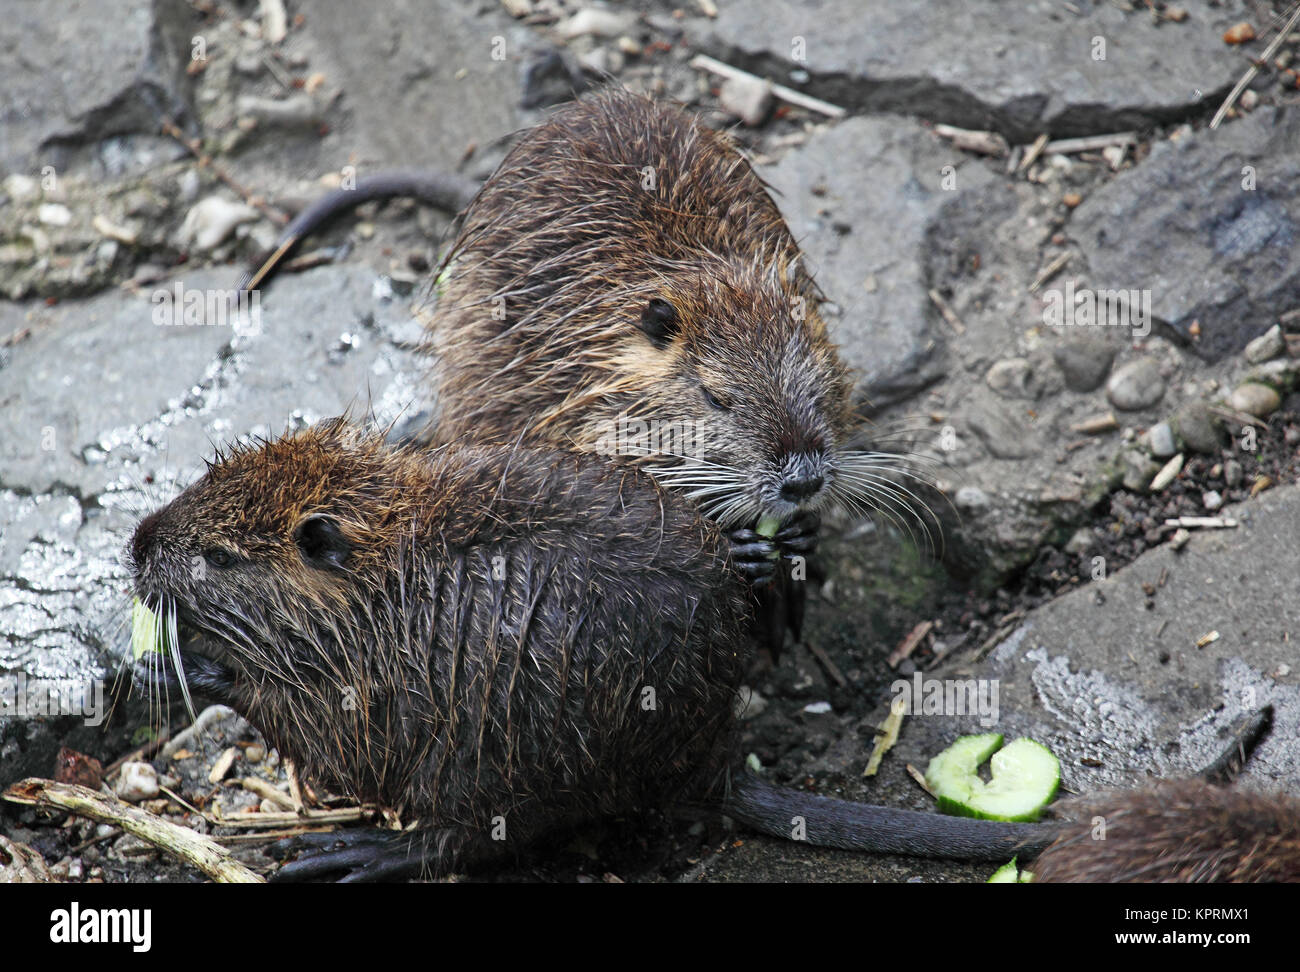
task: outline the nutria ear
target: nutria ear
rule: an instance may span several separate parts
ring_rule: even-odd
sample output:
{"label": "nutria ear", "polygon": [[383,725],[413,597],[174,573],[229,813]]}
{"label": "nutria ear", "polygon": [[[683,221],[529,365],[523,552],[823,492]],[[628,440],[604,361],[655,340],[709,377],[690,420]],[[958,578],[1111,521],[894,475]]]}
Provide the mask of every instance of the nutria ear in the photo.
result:
{"label": "nutria ear", "polygon": [[343,566],[351,550],[351,545],[344,536],[335,520],[325,515],[312,515],[303,520],[296,529],[294,538],[302,556],[308,564],[323,569],[337,569]]}
{"label": "nutria ear", "polygon": [[657,297],[651,299],[643,309],[640,321],[640,328],[661,348],[678,332],[680,322],[675,307],[666,300]]}

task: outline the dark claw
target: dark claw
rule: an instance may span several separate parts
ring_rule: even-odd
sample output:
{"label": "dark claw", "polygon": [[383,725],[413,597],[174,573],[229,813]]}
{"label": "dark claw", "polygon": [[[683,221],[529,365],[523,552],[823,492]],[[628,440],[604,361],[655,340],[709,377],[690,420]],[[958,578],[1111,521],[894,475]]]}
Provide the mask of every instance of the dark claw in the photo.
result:
{"label": "dark claw", "polygon": [[307,834],[277,842],[271,849],[278,854],[301,852],[303,856],[282,866],[270,879],[274,882],[283,883],[335,879],[341,883],[376,881],[416,876],[421,872],[425,857],[412,835],[378,830],[357,829],[325,834]]}
{"label": "dark claw", "polygon": [[820,516],[816,511],[803,511],[782,527],[773,538],[783,553],[791,552],[801,554],[812,553],[815,549],[819,540]]}
{"label": "dark claw", "polygon": [[754,586],[765,586],[771,582],[777,571],[777,560],[772,555],[778,551],[773,540],[760,536],[753,529],[743,528],[731,531],[728,535],[730,543],[730,556],[733,567]]}

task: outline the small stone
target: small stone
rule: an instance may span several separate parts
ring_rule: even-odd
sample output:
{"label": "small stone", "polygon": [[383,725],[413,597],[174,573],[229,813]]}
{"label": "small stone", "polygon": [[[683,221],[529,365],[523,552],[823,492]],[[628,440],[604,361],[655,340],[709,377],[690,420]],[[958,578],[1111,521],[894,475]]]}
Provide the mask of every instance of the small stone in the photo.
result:
{"label": "small stone", "polygon": [[959,489],[954,498],[954,504],[961,510],[967,512],[978,512],[988,508],[992,502],[987,493],[978,487],[964,486]]}
{"label": "small stone", "polygon": [[135,803],[156,798],[160,791],[157,773],[150,764],[142,762],[129,762],[122,765],[115,791],[118,797],[126,802]]}
{"label": "small stone", "polygon": [[1227,44],[1235,45],[1249,42],[1257,37],[1253,27],[1249,22],[1243,21],[1228,28],[1223,35],[1223,41]]}
{"label": "small stone", "polygon": [[643,52],[642,45],[632,37],[625,35],[621,35],[617,41],[617,48],[622,54],[630,56],[640,56]]}
{"label": "small stone", "polygon": [[264,64],[260,55],[254,52],[248,52],[237,55],[234,60],[233,65],[235,72],[245,77],[255,78],[261,75],[264,69]]}
{"label": "small stone", "polygon": [[1252,382],[1248,382],[1241,385],[1229,396],[1228,403],[1230,407],[1257,417],[1265,417],[1280,408],[1281,399],[1278,393],[1268,386]]}
{"label": "small stone", "polygon": [[1076,392],[1089,392],[1099,387],[1106,378],[1115,354],[1115,349],[1100,342],[1071,341],[1060,345],[1052,350],[1053,359],[1063,375],[1067,388]]}
{"label": "small stone", "polygon": [[1091,529],[1085,527],[1077,530],[1064,545],[1064,552],[1079,555],[1084,554],[1093,549],[1096,539]]}
{"label": "small stone", "polygon": [[72,221],[72,215],[68,207],[58,203],[46,203],[39,206],[37,210],[37,218],[42,224],[54,226],[66,226]]}
{"label": "small stone", "polygon": [[1,182],[0,186],[12,201],[21,201],[39,196],[40,190],[39,184],[36,179],[25,175],[15,173],[8,176]]}
{"label": "small stone", "polygon": [[1124,452],[1122,459],[1123,469],[1122,484],[1124,488],[1132,492],[1140,492],[1146,489],[1149,484],[1160,469],[1159,465],[1139,449],[1129,449]]}
{"label": "small stone", "polygon": [[1063,197],[1063,201],[1066,206],[1071,209],[1077,208],[1083,202],[1081,194],[1074,192],[1068,192]]}
{"label": "small stone", "polygon": [[1280,326],[1276,324],[1267,331],[1247,344],[1243,353],[1247,361],[1253,364],[1258,364],[1278,357],[1285,352],[1285,341],[1281,332]]}
{"label": "small stone", "polygon": [[1165,391],[1165,382],[1154,359],[1145,357],[1133,360],[1123,365],[1112,374],[1106,386],[1107,397],[1116,408],[1127,411],[1136,411],[1151,407],[1160,401]]}
{"label": "small stone", "polygon": [[739,690],[736,699],[736,712],[739,718],[746,720],[757,718],[768,708],[768,701],[760,693],[748,686],[742,685]]}
{"label": "small stone", "polygon": [[833,711],[831,703],[827,701],[817,701],[805,705],[803,711],[807,713],[816,715],[827,714]]}
{"label": "small stone", "polygon": [[1242,110],[1247,111],[1252,111],[1259,103],[1259,96],[1257,92],[1251,89],[1248,89],[1242,93],[1238,103]]}
{"label": "small stone", "polygon": [[188,211],[179,232],[182,241],[200,251],[211,250],[227,239],[238,225],[260,218],[257,210],[241,202],[232,202],[216,195],[201,200]]}
{"label": "small stone", "polygon": [[1205,509],[1209,511],[1216,511],[1222,507],[1224,501],[1222,495],[1217,491],[1210,490],[1204,493],[1202,497],[1202,503]]}
{"label": "small stone", "polygon": [[1181,22],[1187,19],[1188,15],[1188,11],[1184,8],[1172,5],[1169,5],[1164,8],[1164,17],[1168,20],[1175,22]]}
{"label": "small stone", "polygon": [[315,128],[323,122],[322,106],[309,95],[302,93],[279,99],[267,98],[243,94],[237,99],[236,106],[240,118],[253,119],[264,125],[286,128]]}
{"label": "small stone", "polygon": [[1032,374],[1030,362],[1023,358],[1002,359],[992,365],[985,376],[986,383],[997,393],[1007,398],[1031,399],[1035,397],[1029,386]]}
{"label": "small stone", "polygon": [[567,40],[586,35],[610,38],[615,38],[633,31],[635,27],[635,18],[630,14],[589,7],[579,11],[555,27],[559,36]]}
{"label": "small stone", "polygon": [[1192,451],[1204,454],[1216,453],[1220,444],[1218,427],[1215,416],[1203,402],[1193,402],[1183,407],[1174,417],[1173,423],[1185,447]]}
{"label": "small stone", "polygon": [[1228,487],[1235,487],[1241,484],[1244,477],[1244,471],[1241,463],[1232,459],[1228,459],[1223,465],[1223,476],[1225,483]]}
{"label": "small stone", "polygon": [[726,79],[719,92],[719,102],[725,110],[741,119],[746,126],[755,127],[763,124],[771,110],[774,99],[771,83],[763,79],[738,77]]}
{"label": "small stone", "polygon": [[248,746],[244,751],[244,759],[251,764],[261,763],[265,756],[265,748],[260,744],[255,743]]}
{"label": "small stone", "polygon": [[1168,422],[1161,422],[1149,429],[1147,433],[1147,443],[1153,455],[1159,458],[1168,458],[1173,456],[1177,450],[1172,428]]}

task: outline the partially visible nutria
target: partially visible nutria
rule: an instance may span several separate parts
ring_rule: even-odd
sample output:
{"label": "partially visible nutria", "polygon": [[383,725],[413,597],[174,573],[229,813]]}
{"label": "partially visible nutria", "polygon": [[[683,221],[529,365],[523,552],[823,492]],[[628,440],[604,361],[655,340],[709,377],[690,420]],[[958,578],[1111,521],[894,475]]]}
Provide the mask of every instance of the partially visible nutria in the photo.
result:
{"label": "partially visible nutria", "polygon": [[1065,824],[1063,834],[1030,865],[1036,881],[1087,883],[1163,883],[1300,882],[1300,802],[1291,797],[1216,787],[1201,781],[1179,781],[1143,790],[1092,794],[1069,801],[1061,810],[1076,822]]}
{"label": "partially visible nutria", "polygon": [[176,620],[167,642],[192,688],[243,713],[313,783],[374,803],[419,829],[396,844],[374,831],[358,846],[299,865],[289,874],[316,875],[341,865],[363,878],[407,873],[424,862],[433,874],[523,848],[542,834],[604,816],[656,809],[682,800],[709,801],[761,832],[788,837],[801,816],[811,843],[942,857],[1008,859],[1022,843],[1042,847],[1051,831],[848,803],[777,788],[746,774],[732,774],[735,696],[748,661],[746,586],[727,565],[728,547],[715,526],[686,501],[631,466],[577,454],[512,446],[391,447],[381,437],[337,421],[219,455],[205,476],[139,524],[128,550],[137,593],[158,615]]}

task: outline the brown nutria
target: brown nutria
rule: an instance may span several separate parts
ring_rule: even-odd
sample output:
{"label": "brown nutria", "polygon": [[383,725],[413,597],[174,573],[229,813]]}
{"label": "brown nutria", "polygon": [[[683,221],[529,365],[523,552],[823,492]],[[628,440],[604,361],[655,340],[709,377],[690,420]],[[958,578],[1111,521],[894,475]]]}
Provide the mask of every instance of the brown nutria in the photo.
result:
{"label": "brown nutria", "polygon": [[736,692],[747,664],[745,585],[727,565],[728,548],[716,527],[689,502],[631,466],[575,453],[511,446],[396,447],[336,420],[218,457],[201,479],[139,524],[127,552],[139,598],[171,623],[172,676],[245,715],[310,781],[392,811],[418,828],[416,837],[369,832],[348,849],[290,866],[288,876],[315,876],[343,867],[363,879],[407,873],[425,863],[433,874],[523,847],[544,833],[606,815],[654,809],[682,799],[720,802],[725,812],[761,832],[788,837],[802,815],[810,843],[940,857],[1006,859],[1024,842],[1040,848],[1052,834],[1031,825],[999,824],[856,804],[780,789],[746,774],[730,775]]}
{"label": "brown nutria", "polygon": [[1291,797],[1220,788],[1201,781],[1162,783],[1151,789],[1089,795],[1069,801],[1061,810],[1077,822],[1064,825],[1064,833],[1033,862],[1031,869],[1037,882],[1111,883],[1177,883],[1300,882],[1300,802]]}
{"label": "brown nutria", "polygon": [[[818,309],[822,298],[766,185],[728,139],[674,107],[612,87],[561,109],[518,141],[463,214],[460,231],[436,274],[440,293],[426,327],[438,392],[437,418],[426,434],[431,441],[514,441],[521,433],[552,446],[625,456],[694,500],[729,533],[735,566],[760,587],[779,580],[759,601],[767,610],[769,647],[779,650],[786,624],[798,635],[805,586],[790,583],[790,560],[814,552],[821,509],[837,503],[853,512],[914,515],[913,496],[899,478],[912,475],[896,454],[855,451],[850,378]],[[776,536],[754,530],[763,519],[781,524]]]}

